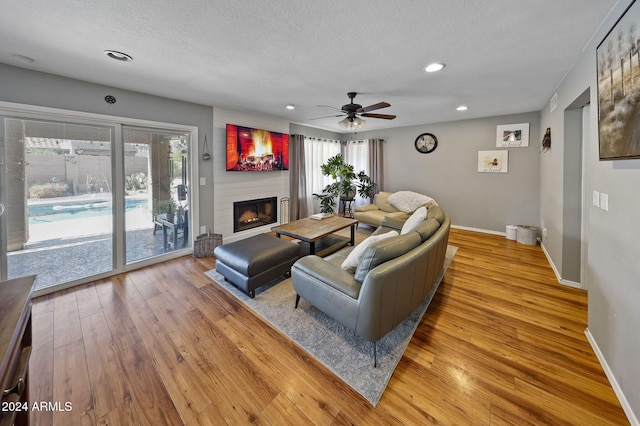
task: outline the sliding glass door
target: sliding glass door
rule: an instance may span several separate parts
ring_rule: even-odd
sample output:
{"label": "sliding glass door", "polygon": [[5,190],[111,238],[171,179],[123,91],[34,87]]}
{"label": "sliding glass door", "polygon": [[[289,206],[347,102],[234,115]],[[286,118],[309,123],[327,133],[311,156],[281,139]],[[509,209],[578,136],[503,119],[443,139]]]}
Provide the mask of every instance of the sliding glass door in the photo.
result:
{"label": "sliding glass door", "polygon": [[73,285],[173,256],[188,253],[192,246],[190,231],[192,221],[191,212],[190,176],[192,131],[137,127],[103,121],[89,122],[57,121],[32,117],[0,115],[0,279],[4,280],[37,273],[36,290]]}
{"label": "sliding glass door", "polygon": [[1,117],[3,139],[0,156],[4,158],[0,175],[0,184],[5,212],[2,216],[2,264],[7,278],[38,274],[37,287],[50,287],[113,270],[113,203],[112,166],[114,135],[114,127],[83,125],[39,120]]}
{"label": "sliding glass door", "polygon": [[130,263],[172,251],[191,247],[191,240],[189,236],[190,211],[189,182],[189,158],[190,134],[162,131],[151,129],[123,127],[125,191],[126,262]]}

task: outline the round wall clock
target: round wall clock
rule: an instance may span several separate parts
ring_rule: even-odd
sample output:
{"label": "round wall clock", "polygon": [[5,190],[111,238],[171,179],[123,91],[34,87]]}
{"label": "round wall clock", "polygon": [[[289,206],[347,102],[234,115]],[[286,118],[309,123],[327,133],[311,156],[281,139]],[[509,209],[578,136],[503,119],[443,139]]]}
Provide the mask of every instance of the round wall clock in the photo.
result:
{"label": "round wall clock", "polygon": [[433,152],[436,148],[438,143],[436,136],[430,133],[423,133],[416,138],[415,143],[415,147],[418,152],[425,154]]}

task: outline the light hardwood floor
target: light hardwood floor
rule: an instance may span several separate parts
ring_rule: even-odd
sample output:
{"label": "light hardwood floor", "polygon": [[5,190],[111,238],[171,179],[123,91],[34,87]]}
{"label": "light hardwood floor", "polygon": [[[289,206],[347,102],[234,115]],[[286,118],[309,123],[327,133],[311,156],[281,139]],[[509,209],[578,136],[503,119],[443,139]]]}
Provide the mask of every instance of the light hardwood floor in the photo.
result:
{"label": "light hardwood floor", "polygon": [[68,425],[91,424],[127,425],[320,424],[423,424],[427,423],[495,425],[629,424],[585,336],[587,320],[587,292],[559,285],[540,247],[525,246],[501,237],[453,229],[449,243],[460,247],[439,289],[409,345],[376,409],[338,378],[206,277],[204,272],[214,267],[214,259],[185,257],[39,298],[33,303],[33,349],[30,384],[32,401],[71,403],[72,410],[31,412],[33,425]]}

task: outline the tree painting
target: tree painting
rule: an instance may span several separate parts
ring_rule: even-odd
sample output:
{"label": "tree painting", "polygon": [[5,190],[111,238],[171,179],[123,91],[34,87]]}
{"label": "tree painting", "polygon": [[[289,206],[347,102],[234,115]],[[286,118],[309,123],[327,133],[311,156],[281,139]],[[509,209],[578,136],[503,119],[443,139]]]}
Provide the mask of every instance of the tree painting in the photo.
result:
{"label": "tree painting", "polygon": [[607,35],[597,48],[597,63],[599,122],[599,141],[600,159],[605,160],[625,158],[640,158],[640,39],[637,35],[637,26],[640,21],[640,7],[634,2]]}

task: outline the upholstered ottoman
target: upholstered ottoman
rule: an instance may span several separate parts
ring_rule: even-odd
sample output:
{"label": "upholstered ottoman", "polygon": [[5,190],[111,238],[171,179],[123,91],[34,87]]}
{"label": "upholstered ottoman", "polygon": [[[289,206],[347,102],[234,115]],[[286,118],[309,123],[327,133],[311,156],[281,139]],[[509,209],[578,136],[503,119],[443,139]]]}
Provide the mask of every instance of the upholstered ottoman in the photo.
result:
{"label": "upholstered ottoman", "polygon": [[298,258],[299,248],[296,243],[265,234],[259,234],[242,240],[217,246],[214,251],[217,272],[223,275],[226,280],[247,293],[253,298],[255,294],[255,289],[279,277],[289,273],[292,265]]}

